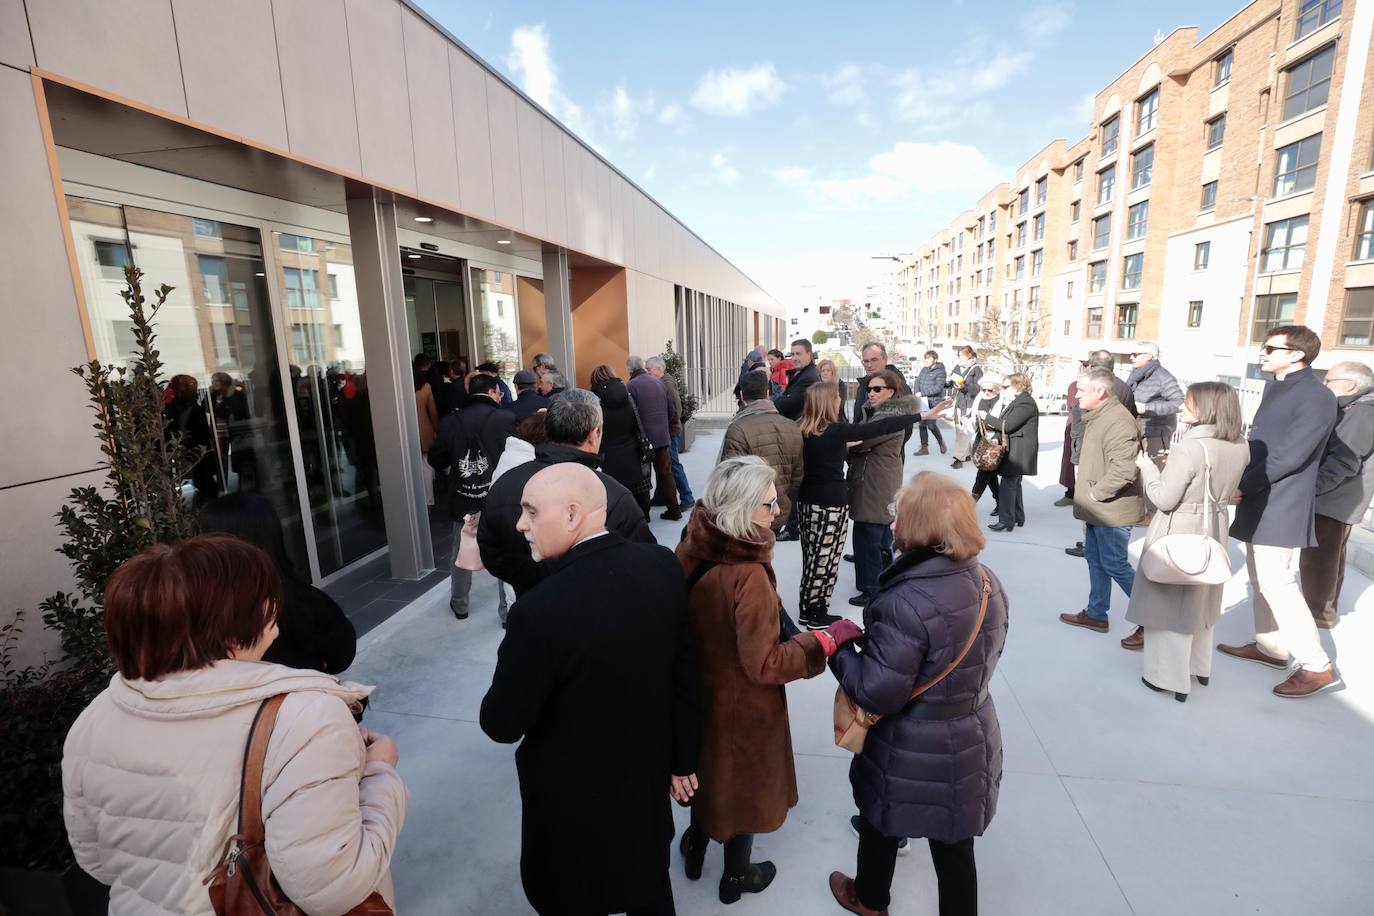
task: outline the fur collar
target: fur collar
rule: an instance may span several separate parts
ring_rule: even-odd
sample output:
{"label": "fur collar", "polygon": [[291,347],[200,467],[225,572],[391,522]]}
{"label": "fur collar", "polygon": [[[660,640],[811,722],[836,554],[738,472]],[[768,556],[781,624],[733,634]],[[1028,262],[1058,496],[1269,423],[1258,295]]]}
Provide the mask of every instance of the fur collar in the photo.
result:
{"label": "fur collar", "polygon": [[893,397],[878,405],[870,405],[869,416],[874,419],[887,416],[916,414],[920,412],[919,403],[915,397],[902,395]]}
{"label": "fur collar", "polygon": [[758,541],[738,538],[723,531],[716,525],[714,512],[699,504],[693,509],[684,533],[683,548],[687,555],[702,560],[710,560],[724,564],[762,563],[767,566],[771,564],[775,540],[774,534],[770,531],[765,533],[764,540]]}

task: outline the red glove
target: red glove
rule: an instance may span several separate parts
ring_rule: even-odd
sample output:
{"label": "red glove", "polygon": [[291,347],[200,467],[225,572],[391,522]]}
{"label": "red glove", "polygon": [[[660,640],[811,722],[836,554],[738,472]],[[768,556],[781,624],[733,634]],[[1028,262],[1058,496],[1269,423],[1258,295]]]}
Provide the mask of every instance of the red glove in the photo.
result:
{"label": "red glove", "polygon": [[825,632],[836,642],[837,647],[863,636],[863,630],[851,620],[842,619],[826,627]]}

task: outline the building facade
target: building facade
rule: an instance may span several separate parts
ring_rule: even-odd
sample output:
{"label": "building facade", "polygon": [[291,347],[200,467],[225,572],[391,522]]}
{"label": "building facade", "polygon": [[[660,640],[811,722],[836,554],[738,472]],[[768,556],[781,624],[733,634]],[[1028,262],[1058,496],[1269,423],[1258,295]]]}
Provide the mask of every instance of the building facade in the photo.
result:
{"label": "building facade", "polygon": [[6,191],[0,210],[0,257],[12,284],[1,309],[11,331],[0,339],[7,444],[0,461],[0,618],[30,607],[69,581],[53,517],[72,487],[100,484],[101,460],[80,381],[67,370],[93,359],[120,365],[130,358],[131,326],[120,293],[127,263],[143,269],[149,284],[175,287],[156,324],[166,372],[195,378],[214,425],[212,454],[222,489],[260,492],[273,502],[287,527],[288,549],[299,570],[322,582],[386,550],[393,577],[414,578],[448,559],[433,557],[411,369],[414,354],[468,365],[494,360],[508,378],[537,352],[550,351],[573,383],[585,384],[598,363],[623,371],[628,354],[683,353],[688,384],[706,406],[729,404],[740,355],[753,344],[780,345],[786,331],[782,307],[675,217],[407,0],[257,0],[213,5],[167,0],[0,0],[0,162],[5,163]]}
{"label": "building facade", "polygon": [[920,247],[904,267],[908,282],[902,334],[914,344],[967,342],[996,345],[1010,338],[1056,358],[1048,370],[1071,369],[1087,350],[1102,347],[1124,356],[1136,339],[1159,340],[1165,360],[1187,379],[1219,377],[1235,381],[1257,375],[1255,348],[1278,323],[1305,323],[1321,331],[1324,350],[1319,366],[1345,359],[1371,361],[1374,344],[1374,58],[1370,52],[1374,2],[1355,0],[1256,0],[1204,38],[1193,28],[1176,29],[1095,96],[1091,133],[1074,145],[1056,139],[1024,164],[1011,182],[994,190]]}

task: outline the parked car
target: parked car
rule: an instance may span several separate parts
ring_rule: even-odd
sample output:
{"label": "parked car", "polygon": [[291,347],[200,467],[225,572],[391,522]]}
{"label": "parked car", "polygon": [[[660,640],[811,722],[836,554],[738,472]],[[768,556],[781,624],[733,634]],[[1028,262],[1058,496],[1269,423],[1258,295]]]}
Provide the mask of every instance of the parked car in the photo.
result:
{"label": "parked car", "polygon": [[1039,411],[1042,415],[1051,414],[1063,415],[1068,413],[1068,405],[1066,393],[1042,392],[1036,395]]}

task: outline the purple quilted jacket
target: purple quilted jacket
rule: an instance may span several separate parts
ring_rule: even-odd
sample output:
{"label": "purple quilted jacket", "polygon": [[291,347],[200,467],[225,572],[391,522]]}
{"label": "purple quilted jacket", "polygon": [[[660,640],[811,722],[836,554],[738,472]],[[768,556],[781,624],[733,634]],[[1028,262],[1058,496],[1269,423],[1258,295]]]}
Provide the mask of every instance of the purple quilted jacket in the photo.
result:
{"label": "purple quilted jacket", "polygon": [[[950,720],[920,720],[903,713],[916,686],[936,677],[963,649],[977,618],[982,585],[978,560],[955,561],[927,550],[904,553],[880,578],[880,592],[865,610],[866,637],[862,654],[847,644],[829,662],[846,693],[865,709],[885,716],[869,732],[863,752],[854,758],[849,774],[858,810],[882,835],[954,842],[983,834],[995,813],[1003,762],[1000,728],[991,697],[972,713]],[[971,699],[989,684],[1003,649],[1008,626],[1007,600],[999,580],[988,570],[992,589],[980,635],[958,668],[922,696],[921,702],[952,704]]]}

